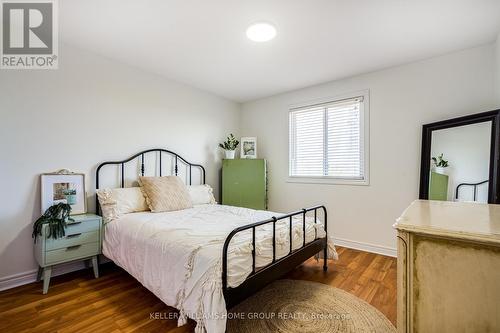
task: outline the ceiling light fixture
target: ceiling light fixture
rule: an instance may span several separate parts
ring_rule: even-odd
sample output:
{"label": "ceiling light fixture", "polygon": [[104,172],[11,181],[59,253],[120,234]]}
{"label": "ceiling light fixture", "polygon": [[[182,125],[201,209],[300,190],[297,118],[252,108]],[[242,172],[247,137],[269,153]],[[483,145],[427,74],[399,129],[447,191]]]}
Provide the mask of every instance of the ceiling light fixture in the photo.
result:
{"label": "ceiling light fixture", "polygon": [[247,37],[251,40],[257,42],[266,42],[272,40],[276,36],[277,32],[275,27],[271,24],[263,22],[259,22],[251,25],[247,28],[246,33]]}

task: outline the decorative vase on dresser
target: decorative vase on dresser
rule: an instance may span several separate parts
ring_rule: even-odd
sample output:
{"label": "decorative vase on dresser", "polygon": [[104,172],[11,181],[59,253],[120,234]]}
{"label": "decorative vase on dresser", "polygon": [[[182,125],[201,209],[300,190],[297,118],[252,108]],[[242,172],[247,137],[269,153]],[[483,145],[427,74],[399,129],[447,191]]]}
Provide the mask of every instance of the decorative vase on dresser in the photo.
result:
{"label": "decorative vase on dresser", "polygon": [[61,238],[55,239],[48,237],[48,225],[44,225],[42,231],[42,235],[37,237],[34,248],[35,256],[39,266],[37,281],[43,278],[43,294],[47,293],[53,266],[71,261],[91,259],[95,277],[98,278],[98,256],[101,252],[102,217],[92,214],[73,215],[74,222],[68,222],[65,231],[65,236]]}
{"label": "decorative vase on dresser", "polygon": [[398,291],[397,305],[398,309],[397,326],[399,332],[447,333],[464,332],[500,332],[500,205],[439,201],[417,200],[410,205],[394,225],[398,233],[397,285]]}
{"label": "decorative vase on dresser", "polygon": [[263,210],[267,210],[267,179],[266,160],[262,159],[224,159],[222,165],[222,204]]}

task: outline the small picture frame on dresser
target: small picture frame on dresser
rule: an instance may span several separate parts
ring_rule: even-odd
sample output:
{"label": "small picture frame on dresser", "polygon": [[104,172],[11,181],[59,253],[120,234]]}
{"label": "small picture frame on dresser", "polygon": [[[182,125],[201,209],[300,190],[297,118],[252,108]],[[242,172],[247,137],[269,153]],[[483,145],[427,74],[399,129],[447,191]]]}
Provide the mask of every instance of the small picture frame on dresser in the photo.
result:
{"label": "small picture frame on dresser", "polygon": [[81,173],[74,173],[64,169],[63,169],[53,173],[45,173],[41,175],[41,212],[42,214],[50,207],[59,203],[66,203],[71,205],[71,215],[85,214],[87,212],[85,188],[85,175]]}
{"label": "small picture frame on dresser", "polygon": [[245,159],[256,159],[257,157],[257,138],[255,137],[242,137],[241,140],[241,147],[240,158]]}

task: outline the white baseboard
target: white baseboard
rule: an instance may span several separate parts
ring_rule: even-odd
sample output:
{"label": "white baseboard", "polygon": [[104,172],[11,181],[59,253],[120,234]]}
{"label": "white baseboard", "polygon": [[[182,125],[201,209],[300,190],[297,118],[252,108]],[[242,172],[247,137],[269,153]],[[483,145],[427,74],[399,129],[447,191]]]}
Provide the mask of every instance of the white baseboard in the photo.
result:
{"label": "white baseboard", "polygon": [[382,246],[361,242],[355,241],[339,238],[334,237],[333,240],[335,245],[358,250],[379,254],[392,257],[397,257],[397,249],[388,247]]}
{"label": "white baseboard", "polygon": [[35,281],[36,281],[37,270],[33,270],[35,271],[30,271],[16,274],[4,277],[0,279],[0,291],[1,291],[13,288],[19,286],[31,283]]}
{"label": "white baseboard", "polygon": [[[19,273],[4,277],[0,278],[0,291],[6,290],[27,284],[35,282],[37,277],[37,269],[25,272]],[[54,266],[51,277],[57,276],[87,268],[86,267],[84,261],[75,261],[68,263]],[[103,256],[100,257],[100,263],[105,263],[111,261]]]}

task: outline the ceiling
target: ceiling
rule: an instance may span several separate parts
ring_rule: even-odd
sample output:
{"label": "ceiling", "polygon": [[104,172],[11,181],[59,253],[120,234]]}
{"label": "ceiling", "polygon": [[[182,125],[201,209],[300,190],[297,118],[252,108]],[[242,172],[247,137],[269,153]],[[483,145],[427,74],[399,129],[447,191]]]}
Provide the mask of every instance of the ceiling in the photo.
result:
{"label": "ceiling", "polygon": [[[60,34],[63,42],[118,60],[239,102],[244,102],[299,88],[430,57],[491,42],[500,30],[500,0],[494,0],[297,0],[105,0],[60,0]],[[250,24],[259,21],[273,22],[278,31],[277,37],[270,42],[256,43],[246,39],[245,30]]]}

